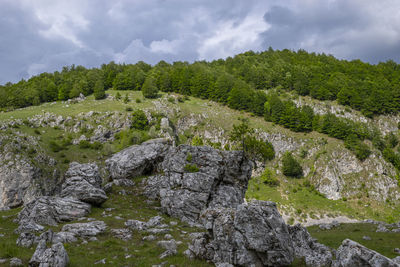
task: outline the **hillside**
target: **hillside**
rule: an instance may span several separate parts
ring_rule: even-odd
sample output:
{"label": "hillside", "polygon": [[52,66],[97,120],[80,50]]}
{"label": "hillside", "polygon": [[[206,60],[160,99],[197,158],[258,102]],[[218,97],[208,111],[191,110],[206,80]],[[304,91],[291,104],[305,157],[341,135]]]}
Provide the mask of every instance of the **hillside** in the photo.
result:
{"label": "hillside", "polygon": [[[175,145],[182,144],[206,145],[223,150],[236,149],[228,135],[240,116],[249,118],[251,126],[256,129],[257,137],[272,144],[276,154],[273,160],[266,162],[257,162],[258,168],[254,170],[245,196],[249,202],[253,199],[274,201],[287,224],[298,222],[306,224],[324,223],[336,220],[347,222],[371,219],[392,223],[400,220],[399,200],[400,192],[396,178],[396,169],[383,159],[381,152],[370,144],[371,155],[362,162],[345,146],[343,141],[314,131],[306,133],[295,132],[249,113],[238,111],[212,101],[165,92],[157,99],[144,99],[141,92],[109,90],[107,99],[95,101],[93,96],[66,101],[54,102],[0,113],[1,157],[5,159],[0,167],[0,173],[3,180],[0,184],[1,210],[0,230],[4,235],[0,257],[18,257],[27,263],[33,253],[32,249],[19,248],[15,244],[18,234],[12,234],[17,225],[13,220],[20,210],[19,206],[32,200],[37,196],[58,194],[66,171],[72,161],[83,163],[98,163],[102,177],[109,177],[104,161],[115,153],[125,148],[152,138],[164,137],[172,140]],[[144,234],[135,234],[130,246],[107,232],[98,237],[98,241],[83,241],[84,250],[73,244],[65,244],[72,266],[88,266],[105,258],[106,265],[113,266],[141,262],[143,267],[162,262],[156,257],[164,251],[157,246],[157,240],[143,240]],[[159,214],[158,202],[150,202],[140,195],[143,189],[139,186],[131,187],[115,186],[101,208],[93,207],[88,217],[103,221],[111,228],[121,228],[126,219],[134,218],[146,221]],[[399,246],[397,233],[376,233],[374,224],[343,225],[338,228],[323,232],[317,227],[308,228],[311,234],[327,245],[337,248],[342,241],[337,237],[339,233],[381,253],[391,258],[396,256],[392,249]],[[374,124],[382,131],[393,131],[399,118],[382,116],[372,119],[364,117],[356,111],[348,110],[334,102],[327,103],[305,97],[281,94],[281,98],[291,98],[299,105],[306,103],[317,112],[323,113],[330,107],[337,115]],[[172,224],[170,235],[178,242],[178,254],[168,258],[167,262],[176,266],[209,266],[204,261],[187,259],[183,254],[190,239],[188,233],[200,231],[184,223]],[[285,151],[291,151],[304,170],[304,176],[300,178],[290,178],[282,174],[282,157]],[[143,110],[149,125],[141,129],[136,125],[138,110]],[[264,184],[265,176],[267,172],[269,177],[278,180],[278,185]],[[374,242],[363,240],[362,235],[372,236]],[[175,219],[161,214],[167,224]],[[64,224],[60,224],[52,230],[59,231]],[[139,185],[143,177],[132,180]],[[117,94],[122,95],[122,99],[116,99]]]}

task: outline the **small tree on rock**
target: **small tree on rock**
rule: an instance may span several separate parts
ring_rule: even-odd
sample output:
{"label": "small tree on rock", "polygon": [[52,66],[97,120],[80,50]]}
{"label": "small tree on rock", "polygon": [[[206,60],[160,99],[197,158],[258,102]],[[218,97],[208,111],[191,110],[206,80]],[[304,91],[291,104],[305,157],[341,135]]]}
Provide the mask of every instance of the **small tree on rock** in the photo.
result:
{"label": "small tree on rock", "polygon": [[303,175],[303,171],[301,166],[296,160],[290,152],[286,152],[283,156],[282,161],[282,171],[285,176],[292,177],[296,177],[298,178],[302,176]]}
{"label": "small tree on rock", "polygon": [[142,93],[145,98],[157,98],[158,94],[158,88],[156,87],[154,79],[151,77],[147,77],[142,87]]}

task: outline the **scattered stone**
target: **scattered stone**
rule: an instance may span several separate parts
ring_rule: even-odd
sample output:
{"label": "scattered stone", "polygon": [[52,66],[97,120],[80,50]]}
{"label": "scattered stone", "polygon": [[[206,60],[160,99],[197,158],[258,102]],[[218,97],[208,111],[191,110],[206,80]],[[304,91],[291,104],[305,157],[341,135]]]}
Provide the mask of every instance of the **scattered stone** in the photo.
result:
{"label": "scattered stone", "polygon": [[175,240],[173,239],[171,240],[167,240],[169,241],[164,240],[160,241],[157,242],[157,245],[165,249],[166,249],[166,251],[162,253],[159,257],[161,259],[165,258],[169,256],[176,255],[177,253],[177,244]]}
{"label": "scattered stone", "polygon": [[400,248],[394,248],[394,252],[398,254],[400,254]]}
{"label": "scattered stone", "polygon": [[161,228],[150,228],[146,230],[148,232],[146,233],[155,234],[165,234],[171,232],[171,229],[165,228],[159,229]]}
{"label": "scattered stone", "polygon": [[137,220],[129,220],[125,222],[125,226],[126,226],[132,229],[132,230],[141,231],[146,230],[147,228],[147,224],[145,222]]}
{"label": "scattered stone", "polygon": [[116,179],[118,180],[114,180],[112,183],[117,186],[131,187],[135,186],[135,185],[134,181],[133,181],[129,179]]}
{"label": "scattered stone", "polygon": [[94,236],[93,236],[89,238],[89,241],[92,242],[98,241],[98,239]]}
{"label": "scattered stone", "polygon": [[104,259],[106,258],[102,259],[94,263],[95,265],[100,264],[106,264],[106,259]]}
{"label": "scattered stone", "polygon": [[172,239],[173,238],[172,235],[168,234],[167,234],[163,237],[166,239]]}
{"label": "scattered stone", "polygon": [[94,222],[85,223],[81,223],[67,224],[62,227],[62,231],[67,232],[71,232],[75,234],[76,236],[85,237],[95,236],[99,234],[104,232],[106,230],[107,226],[103,221],[92,221]]}
{"label": "scattered stone", "polygon": [[63,267],[67,266],[69,262],[69,258],[67,253],[62,243],[57,243],[52,245],[51,248],[47,248],[45,240],[41,240],[38,245],[29,263],[29,266],[52,266]]}
{"label": "scattered stone", "polygon": [[10,259],[10,266],[23,266],[22,260],[18,258],[14,257]]}
{"label": "scattered stone", "polygon": [[149,219],[149,220],[146,224],[147,227],[149,228],[157,226],[161,224],[161,223],[164,219],[160,216],[156,216]]}
{"label": "scattered stone", "polygon": [[57,233],[56,232],[53,236],[53,238],[52,242],[55,243],[70,243],[77,242],[78,240],[75,235],[75,234],[71,232],[66,232],[62,231]]}
{"label": "scattered stone", "polygon": [[37,237],[35,234],[28,232],[24,232],[22,233],[21,233],[16,242],[17,246],[29,248],[33,246],[36,242],[37,244]]}
{"label": "scattered stone", "polygon": [[0,258],[0,264],[3,264],[7,262],[8,260],[9,259],[4,259]]}
{"label": "scattered stone", "polygon": [[171,221],[170,224],[172,226],[176,226],[178,223],[175,221]]}
{"label": "scattered stone", "polygon": [[142,240],[145,241],[153,241],[157,239],[157,237],[153,235],[147,235],[149,236],[144,236]]}
{"label": "scattered stone", "polygon": [[125,241],[132,239],[132,234],[130,230],[125,228],[121,228],[123,229],[111,229],[111,231],[110,231],[113,235],[115,237],[121,239]]}
{"label": "scattered stone", "polygon": [[383,224],[378,224],[378,226],[376,232],[390,232],[390,230],[386,228]]}
{"label": "scattered stone", "polygon": [[367,236],[363,236],[362,239],[365,240],[369,241],[372,240],[371,237]]}
{"label": "scattered stone", "polygon": [[347,239],[345,239],[337,250],[336,255],[336,259],[333,263],[332,267],[348,267],[359,266],[382,267],[398,267],[397,263],[375,251],[369,249],[354,241]]}

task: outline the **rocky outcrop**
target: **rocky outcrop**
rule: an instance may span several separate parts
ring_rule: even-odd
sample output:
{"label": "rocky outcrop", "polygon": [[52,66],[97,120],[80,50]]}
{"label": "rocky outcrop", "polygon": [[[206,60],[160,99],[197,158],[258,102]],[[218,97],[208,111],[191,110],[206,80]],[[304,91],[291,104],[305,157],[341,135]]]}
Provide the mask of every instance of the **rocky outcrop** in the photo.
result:
{"label": "rocky outcrop", "polygon": [[66,179],[74,177],[80,177],[85,180],[89,183],[97,188],[100,188],[102,184],[102,179],[97,164],[93,163],[81,164],[77,162],[74,162],[70,163],[69,168],[64,175]]}
{"label": "rocky outcrop", "polygon": [[224,263],[228,263],[237,266],[285,266],[291,264],[294,258],[295,254],[290,234],[287,226],[276,208],[275,202],[255,201],[248,204],[241,204],[235,209],[210,209],[202,214],[202,220],[208,232],[197,236],[189,247],[189,254],[212,261],[217,264]]}
{"label": "rocky outcrop", "polygon": [[67,253],[62,243],[57,243],[52,245],[51,248],[47,248],[46,243],[43,239],[39,243],[29,263],[29,266],[34,267],[41,267],[52,266],[63,267],[67,266],[69,262],[69,258]]}
{"label": "rocky outcrop", "polygon": [[18,219],[20,226],[18,229],[23,232],[26,225],[33,224],[53,225],[53,226],[60,222],[70,221],[85,216],[89,213],[91,209],[90,205],[74,199],[66,198],[54,197],[46,196],[44,197],[40,197],[29,203],[25,205],[22,211],[18,215]]}
{"label": "rocky outcrop", "polygon": [[304,258],[307,266],[320,267],[330,266],[332,261],[332,254],[331,250],[327,247],[319,243],[313,238],[311,236],[305,228],[298,224],[294,226],[288,226],[289,232],[292,240],[296,258]]}
{"label": "rocky outcrop", "polygon": [[157,169],[157,165],[163,160],[170,147],[169,141],[165,139],[155,139],[143,143],[143,144],[129,147],[115,154],[110,158],[106,160],[106,166],[112,179],[124,179],[152,173]]}
{"label": "rocky outcrop", "polygon": [[332,267],[351,267],[355,266],[376,267],[398,267],[399,265],[390,259],[380,254],[375,251],[371,250],[352,240],[347,239],[342,242],[336,253],[336,259],[333,263]]}
{"label": "rocky outcrop", "polygon": [[145,194],[152,199],[159,199],[164,212],[170,215],[190,223],[197,223],[200,213],[208,208],[217,207],[235,207],[243,202],[244,197],[251,174],[252,164],[238,151],[221,151],[208,147],[196,147],[183,145],[170,149],[161,165],[162,173],[151,177],[144,181],[145,185]]}

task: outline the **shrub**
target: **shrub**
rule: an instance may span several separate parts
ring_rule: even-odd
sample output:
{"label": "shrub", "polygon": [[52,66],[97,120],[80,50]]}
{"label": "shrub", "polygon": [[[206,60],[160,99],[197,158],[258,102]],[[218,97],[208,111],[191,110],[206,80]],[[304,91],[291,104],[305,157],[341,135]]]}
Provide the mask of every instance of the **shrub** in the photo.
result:
{"label": "shrub", "polygon": [[188,153],[186,159],[186,161],[191,162],[192,162],[192,154],[190,153]]}
{"label": "shrub", "polygon": [[145,98],[157,98],[158,96],[158,88],[156,87],[154,79],[151,77],[147,77],[142,87],[142,93]]}
{"label": "shrub", "polygon": [[260,180],[265,184],[269,186],[274,187],[279,186],[280,182],[279,181],[276,177],[274,177],[273,173],[270,169],[266,168],[265,169],[261,176],[260,175]]}
{"label": "shrub", "polygon": [[303,171],[301,166],[292,155],[290,152],[286,152],[283,156],[282,161],[282,171],[285,176],[292,177],[300,177],[303,175]]}
{"label": "shrub", "polygon": [[35,129],[34,132],[35,134],[40,135],[42,133],[37,129]]}
{"label": "shrub", "polygon": [[140,130],[144,130],[147,126],[149,123],[145,114],[143,111],[144,110],[137,110],[132,113],[132,128]]}
{"label": "shrub", "polygon": [[125,96],[123,102],[126,104],[130,102],[130,100],[128,94],[125,94]]}
{"label": "shrub", "polygon": [[26,152],[30,155],[36,154],[37,151],[33,148],[31,148]]}
{"label": "shrub", "polygon": [[79,148],[83,149],[87,149],[91,147],[91,145],[89,141],[85,140],[81,140],[79,143]]}
{"label": "shrub", "polygon": [[120,100],[121,99],[121,95],[118,91],[115,97],[117,99],[115,100]]}
{"label": "shrub", "polygon": [[136,101],[136,103],[141,103],[142,102],[141,99],[137,98]]}
{"label": "shrub", "polygon": [[196,164],[186,164],[184,168],[185,171],[187,172],[194,173],[199,171],[199,169]]}
{"label": "shrub", "polygon": [[125,111],[126,110],[128,112],[133,111],[132,107],[126,107]]}
{"label": "shrub", "polygon": [[175,98],[173,97],[169,97],[168,96],[167,101],[171,103],[175,103]]}
{"label": "shrub", "polygon": [[92,144],[91,143],[91,148],[95,150],[101,150],[103,148],[103,144],[97,141],[95,142]]}
{"label": "shrub", "polygon": [[192,145],[195,146],[203,146],[204,144],[203,139],[199,136],[196,135],[192,140]]}

